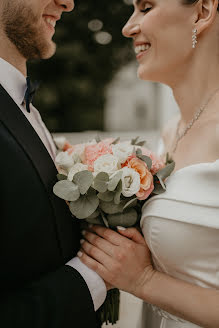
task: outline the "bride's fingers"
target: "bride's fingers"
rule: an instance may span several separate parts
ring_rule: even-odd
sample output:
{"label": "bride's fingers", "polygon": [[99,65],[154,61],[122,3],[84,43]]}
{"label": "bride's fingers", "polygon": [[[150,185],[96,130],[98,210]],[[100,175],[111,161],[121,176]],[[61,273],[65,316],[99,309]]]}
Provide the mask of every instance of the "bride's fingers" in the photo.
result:
{"label": "bride's fingers", "polygon": [[144,238],[140,232],[135,228],[127,228],[119,227],[118,225],[117,229],[120,234],[130,239],[139,244],[145,245],[146,243]]}
{"label": "bride's fingers", "polygon": [[89,227],[91,231],[95,233],[99,236],[106,240],[112,244],[117,246],[124,245],[126,242],[127,244],[127,238],[122,236],[122,235],[112,230],[111,229],[96,225],[90,225]]}

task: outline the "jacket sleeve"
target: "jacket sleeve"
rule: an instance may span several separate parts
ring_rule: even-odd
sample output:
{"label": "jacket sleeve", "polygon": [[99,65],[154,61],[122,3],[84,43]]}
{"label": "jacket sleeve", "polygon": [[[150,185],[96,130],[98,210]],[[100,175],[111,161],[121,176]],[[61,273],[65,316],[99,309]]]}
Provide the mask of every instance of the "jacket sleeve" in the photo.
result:
{"label": "jacket sleeve", "polygon": [[1,326],[5,328],[16,328],[20,327],[37,328],[62,328],[66,325],[79,328],[92,327],[96,327],[96,319],[92,300],[88,289],[83,279],[77,271],[68,266],[63,266],[55,272],[47,274],[40,279],[29,284],[20,289],[2,293],[1,297],[0,316]]}

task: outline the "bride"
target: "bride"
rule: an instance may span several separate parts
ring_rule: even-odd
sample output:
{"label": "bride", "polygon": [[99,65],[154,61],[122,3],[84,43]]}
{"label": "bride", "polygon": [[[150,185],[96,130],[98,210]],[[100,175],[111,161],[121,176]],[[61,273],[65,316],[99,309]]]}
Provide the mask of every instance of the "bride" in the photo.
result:
{"label": "bride", "polygon": [[151,198],[144,207],[141,225],[144,237],[135,229],[125,229],[118,226],[118,233],[102,227],[92,227],[86,232],[80,255],[81,260],[91,268],[97,271],[110,286],[115,286],[144,300],[145,304],[142,322],[143,328],[181,328],[204,327],[219,328],[219,123],[219,23],[218,0],[135,0],[133,13],[123,30],[124,35],[133,39],[137,59],[139,64],[138,75],[141,79],[160,82],[170,86],[182,114],[170,122],[163,132],[164,154],[169,152],[176,163],[176,170],[167,180],[167,189],[165,193]]}

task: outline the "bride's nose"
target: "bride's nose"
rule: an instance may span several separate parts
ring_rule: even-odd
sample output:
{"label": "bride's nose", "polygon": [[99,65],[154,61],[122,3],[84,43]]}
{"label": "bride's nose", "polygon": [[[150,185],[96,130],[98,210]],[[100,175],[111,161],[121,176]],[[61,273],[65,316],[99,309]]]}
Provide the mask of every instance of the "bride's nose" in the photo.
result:
{"label": "bride's nose", "polygon": [[140,33],[140,24],[139,24],[135,22],[130,18],[130,19],[123,28],[122,33],[124,36],[130,38],[135,36]]}

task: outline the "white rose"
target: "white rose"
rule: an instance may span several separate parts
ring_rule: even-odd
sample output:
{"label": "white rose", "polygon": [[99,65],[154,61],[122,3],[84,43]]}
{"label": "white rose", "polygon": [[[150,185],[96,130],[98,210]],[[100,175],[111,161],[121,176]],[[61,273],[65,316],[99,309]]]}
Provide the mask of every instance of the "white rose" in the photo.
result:
{"label": "white rose", "polygon": [[121,164],[126,162],[127,158],[131,155],[132,155],[134,150],[134,146],[129,143],[131,142],[123,142],[112,146],[113,155],[116,156]]}
{"label": "white rose", "polygon": [[63,169],[68,171],[74,164],[74,160],[72,156],[73,155],[69,155],[68,152],[60,152],[56,157],[55,162],[59,167]]}
{"label": "white rose", "polygon": [[140,189],[140,177],[139,173],[132,169],[127,167],[123,167],[125,168],[121,169],[123,175],[122,176],[122,192],[123,196],[128,197],[130,197],[138,193]]}
{"label": "white rose", "polygon": [[62,150],[64,146],[67,141],[65,137],[56,137],[55,136],[54,141],[59,150]]}
{"label": "white rose", "polygon": [[70,170],[68,174],[68,180],[71,181],[72,181],[75,174],[79,172],[81,172],[87,170],[88,170],[88,166],[81,163],[76,163]]}
{"label": "white rose", "polygon": [[105,172],[106,173],[111,174],[115,172],[120,168],[119,165],[118,159],[113,155],[111,154],[107,154],[99,157],[94,163],[94,170],[95,174],[97,174],[101,172]]}

